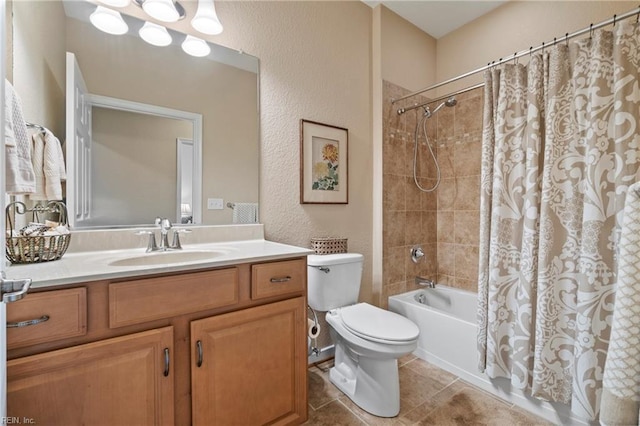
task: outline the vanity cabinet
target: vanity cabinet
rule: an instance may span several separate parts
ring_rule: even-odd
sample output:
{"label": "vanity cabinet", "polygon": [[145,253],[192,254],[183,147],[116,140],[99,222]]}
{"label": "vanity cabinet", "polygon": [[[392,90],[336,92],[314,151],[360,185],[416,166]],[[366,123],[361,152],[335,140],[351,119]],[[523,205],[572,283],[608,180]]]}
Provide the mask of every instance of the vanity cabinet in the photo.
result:
{"label": "vanity cabinet", "polygon": [[305,338],[304,330],[300,330],[299,323],[306,321],[304,297],[299,297],[283,301],[191,322],[191,340],[193,355],[191,372],[192,380],[192,409],[194,426],[221,425],[259,425],[277,423],[284,424],[299,423],[303,421],[301,404],[306,404],[306,380],[306,349],[298,343]]}
{"label": "vanity cabinet", "polygon": [[9,416],[24,419],[32,419],[34,424],[61,425],[151,425],[172,424],[174,417],[174,387],[170,361],[173,350],[173,327],[165,327],[160,329],[152,330],[11,360],[7,364],[7,403]]}
{"label": "vanity cabinet", "polygon": [[[268,262],[248,263],[196,271],[83,283],[67,288],[37,292],[7,307],[8,316],[18,322],[55,312],[55,322],[46,321],[20,328],[20,339],[8,346],[8,415],[29,418],[40,424],[131,425],[221,425],[300,424],[307,420],[306,258],[298,257]],[[65,333],[44,338],[37,328],[65,323]],[[55,306],[64,296],[68,315],[47,308]],[[46,303],[35,303],[41,297]],[[30,298],[32,307],[25,307]]]}

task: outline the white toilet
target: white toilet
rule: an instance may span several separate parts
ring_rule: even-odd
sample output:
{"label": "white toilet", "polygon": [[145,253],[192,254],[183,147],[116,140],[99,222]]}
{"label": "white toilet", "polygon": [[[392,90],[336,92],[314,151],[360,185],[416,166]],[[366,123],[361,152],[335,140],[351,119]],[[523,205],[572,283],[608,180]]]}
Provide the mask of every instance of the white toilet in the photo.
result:
{"label": "white toilet", "polygon": [[326,317],[335,347],[335,362],[330,371],[330,380],[357,405],[372,414],[382,417],[393,417],[399,414],[400,405],[399,381],[397,359],[416,350],[419,329],[412,321],[398,314],[364,303],[357,303],[360,287],[364,255],[353,253],[327,255],[308,255],[308,302],[311,308],[317,311],[328,311]]}

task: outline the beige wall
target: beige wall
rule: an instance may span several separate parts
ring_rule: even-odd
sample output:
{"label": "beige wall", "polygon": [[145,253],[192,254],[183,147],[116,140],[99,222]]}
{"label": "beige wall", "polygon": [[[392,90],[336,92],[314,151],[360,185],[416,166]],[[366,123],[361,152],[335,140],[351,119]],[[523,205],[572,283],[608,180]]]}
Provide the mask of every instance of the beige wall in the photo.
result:
{"label": "beige wall", "polygon": [[65,15],[60,2],[37,2],[21,0],[12,2],[13,21],[10,14],[6,17],[13,32],[13,46],[7,49],[8,54],[16,52],[7,63],[14,63],[11,71],[6,74],[13,77],[14,88],[22,100],[23,112],[26,121],[42,125],[48,128],[62,140],[64,136],[65,108],[65,57],[64,53]]}
{"label": "beige wall", "polygon": [[[567,32],[571,33],[612,17],[616,14],[627,12],[637,7],[638,2],[618,1],[510,1],[453,32],[438,39],[437,45],[436,70],[437,80],[442,81],[486,65],[490,62],[551,40],[563,37]],[[442,88],[439,93],[444,94],[482,81],[482,72],[473,76]]]}
{"label": "beige wall", "polygon": [[411,91],[415,91],[435,83],[436,73],[436,40],[415,26],[385,7],[382,7],[381,32],[381,44],[382,76],[383,80],[394,83]]}

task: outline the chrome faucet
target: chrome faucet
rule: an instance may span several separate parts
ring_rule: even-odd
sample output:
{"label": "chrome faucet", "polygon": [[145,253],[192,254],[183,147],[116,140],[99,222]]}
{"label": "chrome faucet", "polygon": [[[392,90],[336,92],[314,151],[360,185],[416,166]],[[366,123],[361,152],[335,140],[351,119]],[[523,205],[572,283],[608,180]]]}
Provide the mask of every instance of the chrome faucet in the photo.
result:
{"label": "chrome faucet", "polygon": [[426,288],[435,288],[436,284],[434,280],[427,278],[416,276],[415,279],[415,284]]}
{"label": "chrome faucet", "polygon": [[[158,251],[178,250],[182,249],[180,241],[179,234],[184,233],[189,233],[192,231],[187,229],[174,229],[172,228],[172,224],[170,220],[166,218],[157,217],[153,223],[160,228],[160,244],[156,244],[155,232],[152,230],[142,230],[135,233],[138,235],[149,235],[148,245],[147,246],[146,253]],[[173,230],[173,240],[172,244],[169,244],[168,236],[171,229]]]}
{"label": "chrome faucet", "polygon": [[171,247],[168,241],[168,236],[169,230],[173,227],[169,219],[157,217],[154,224],[159,225],[161,234],[160,241],[159,250],[164,251],[174,247]]}

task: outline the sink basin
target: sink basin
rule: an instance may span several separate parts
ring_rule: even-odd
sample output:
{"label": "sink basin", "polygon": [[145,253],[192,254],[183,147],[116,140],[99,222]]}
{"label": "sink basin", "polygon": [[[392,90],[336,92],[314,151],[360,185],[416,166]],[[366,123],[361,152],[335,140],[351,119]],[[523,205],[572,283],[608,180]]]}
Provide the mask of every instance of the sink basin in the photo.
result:
{"label": "sink basin", "polygon": [[146,254],[114,260],[108,263],[111,266],[145,266],[166,265],[195,262],[199,261],[210,260],[228,253],[222,250],[202,250],[200,251],[173,251],[146,253]]}

